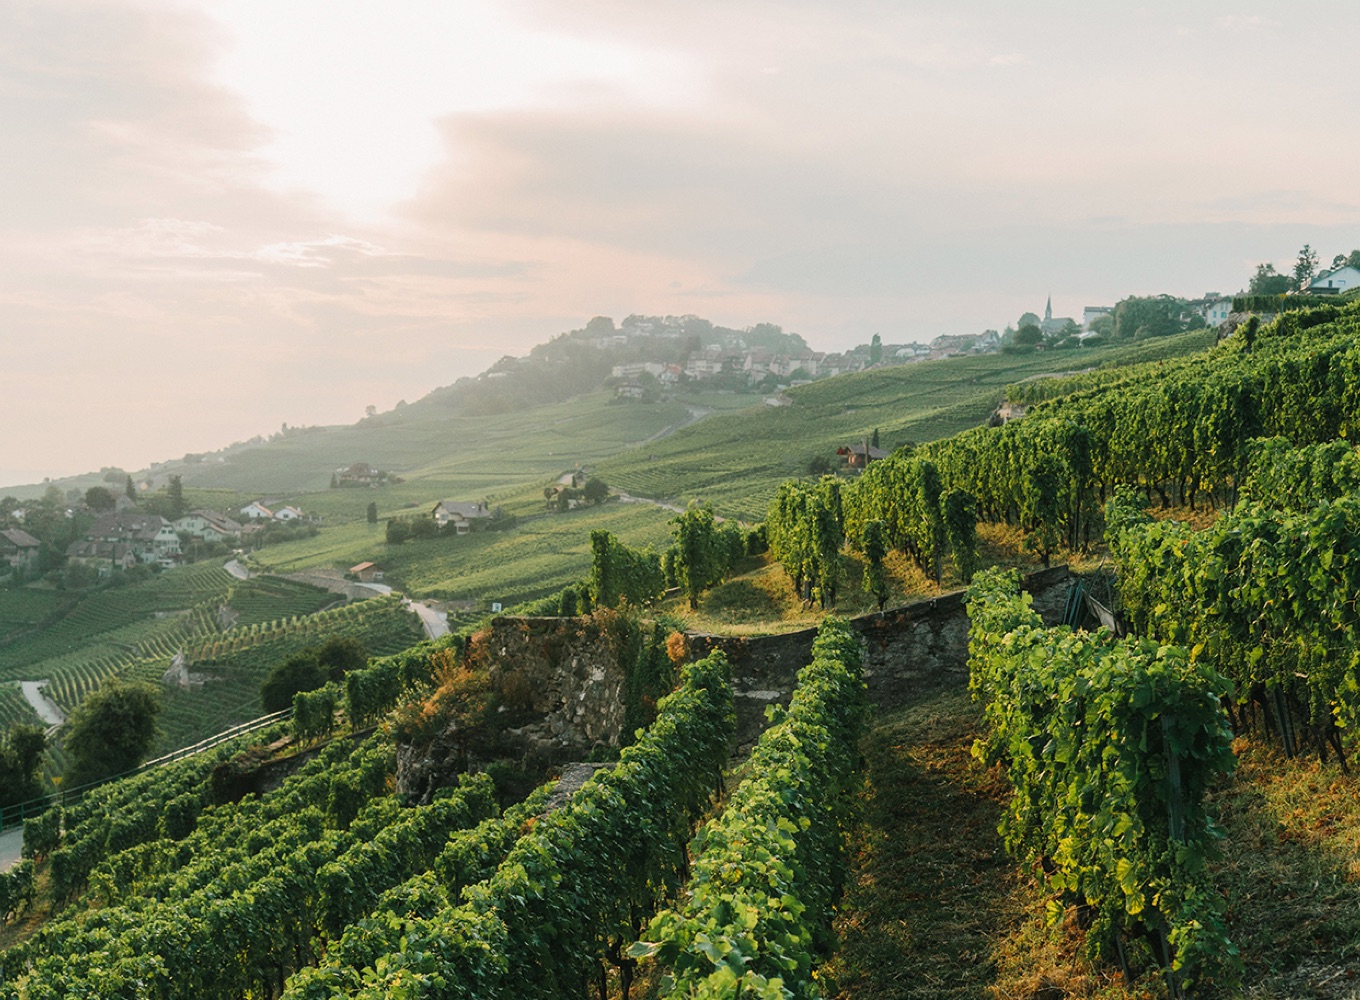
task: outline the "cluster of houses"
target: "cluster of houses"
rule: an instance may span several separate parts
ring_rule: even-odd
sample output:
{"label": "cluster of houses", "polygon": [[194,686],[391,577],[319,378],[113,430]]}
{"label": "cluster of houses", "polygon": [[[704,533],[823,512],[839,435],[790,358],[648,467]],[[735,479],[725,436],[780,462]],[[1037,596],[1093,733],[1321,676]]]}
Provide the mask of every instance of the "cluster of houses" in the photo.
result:
{"label": "cluster of houses", "polygon": [[401,478],[361,460],[345,467],[338,468],[333,471],[331,484],[332,488],[373,488],[403,482]]}
{"label": "cluster of houses", "polygon": [[[195,510],[172,522],[159,515],[132,509],[120,509],[101,515],[90,527],[83,538],[70,544],[66,552],[68,565],[84,565],[94,570],[100,578],[107,578],[116,569],[128,569],[139,564],[153,564],[168,568],[179,564],[183,559],[183,545],[186,538],[191,542],[238,544],[263,531],[265,521],[291,522],[303,518],[302,512],[295,507],[287,506],[271,509],[258,501],[240,509],[239,516],[250,523],[244,524],[225,514],[205,509]],[[0,558],[4,558],[5,548],[0,545]],[[36,564],[36,549],[30,565]],[[0,536],[7,536],[15,532],[2,532]]]}
{"label": "cluster of houses", "polygon": [[[1360,269],[1349,264],[1332,269],[1325,269],[1319,272],[1302,292],[1308,295],[1339,295],[1360,287]],[[1190,304],[1209,326],[1216,327],[1228,320],[1232,311],[1234,297],[1215,293],[1209,293]]]}
{"label": "cluster of houses", "polygon": [[740,350],[731,348],[711,347],[693,351],[684,364],[637,361],[614,365],[611,371],[617,398],[643,398],[648,389],[644,374],[652,377],[661,388],[670,388],[684,382],[700,382],[720,376],[743,376],[749,385],[755,385],[770,377],[790,384],[879,367],[894,366],[967,354],[990,353],[1000,349],[1000,339],[995,330],[976,335],[941,335],[927,344],[882,344],[877,353],[865,344],[844,352],[806,351],[788,354],[774,353],[759,349]]}

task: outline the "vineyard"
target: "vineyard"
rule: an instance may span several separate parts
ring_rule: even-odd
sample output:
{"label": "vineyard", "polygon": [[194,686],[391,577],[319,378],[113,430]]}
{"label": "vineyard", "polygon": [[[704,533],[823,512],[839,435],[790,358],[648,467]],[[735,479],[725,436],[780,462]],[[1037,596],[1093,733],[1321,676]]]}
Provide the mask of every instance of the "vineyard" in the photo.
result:
{"label": "vineyard", "polygon": [[18,634],[32,629],[59,617],[72,602],[69,596],[55,592],[11,587],[0,589],[0,643],[12,642]]}
{"label": "vineyard", "polygon": [[[549,784],[518,803],[499,803],[488,775],[465,777],[424,805],[408,805],[390,791],[395,749],[383,735],[333,741],[274,791],[233,801],[213,777],[241,748],[229,746],[101,788],[25,824],[24,852],[42,871],[40,894],[55,903],[52,919],[0,956],[0,997],[92,996],[148,998],[406,996],[559,996],[609,982],[626,996],[637,977],[655,978],[654,966],[721,984],[742,953],[750,964],[742,982],[767,988],[811,982],[815,965],[800,952],[811,945],[828,950],[832,899],[843,873],[842,834],[855,788],[856,742],[865,717],[858,641],[843,623],[827,623],[785,717],[768,731],[756,751],[757,768],[687,848],[695,826],[719,789],[734,717],[728,663],[718,654],[683,667],[676,690],[659,703],[655,722],[560,807],[545,814]],[[731,858],[748,842],[777,853],[733,882]],[[704,940],[722,941],[723,955],[698,946]]]}
{"label": "vineyard", "polygon": [[[178,653],[185,655],[186,669],[207,683],[200,687],[164,688],[155,753],[164,753],[260,715],[259,685],[269,669],[292,653],[332,637],[360,637],[378,657],[401,650],[424,638],[419,621],[392,596],[318,612],[335,601],[334,595],[311,586],[269,577],[239,582],[218,566],[197,565],[169,571],[137,586],[100,591],[82,598],[64,620],[0,648],[0,728],[14,721],[38,721],[12,680],[47,680],[46,695],[68,715],[110,676],[151,682],[158,686]],[[14,591],[5,591],[13,618],[34,617],[53,607],[49,600],[8,597]],[[60,775],[64,759],[59,742],[50,748],[44,772],[51,778]],[[239,614],[231,631],[221,632],[218,608],[227,603]]]}
{"label": "vineyard", "polygon": [[0,730],[19,723],[42,726],[43,722],[24,697],[17,683],[0,683]]}
{"label": "vineyard", "polygon": [[133,645],[139,640],[140,632],[122,632],[127,628],[153,627],[150,621],[156,614],[183,611],[220,598],[233,580],[220,566],[196,565],[166,572],[139,586],[98,591],[84,598],[68,613],[52,626],[0,647],[0,679],[29,678],[34,664],[78,651],[96,641]]}
{"label": "vineyard", "polygon": [[290,619],[315,613],[337,602],[335,595],[317,587],[276,577],[258,577],[234,583],[226,599],[228,606],[238,614],[234,627],[238,629],[282,619]]}
{"label": "vineyard", "polygon": [[633,450],[601,464],[598,471],[611,483],[637,496],[669,499],[682,505],[695,498],[712,502],[720,513],[753,522],[761,521],[782,481],[806,473],[811,458],[834,459],[837,447],[858,443],[877,427],[886,448],[944,437],[984,423],[1006,385],[1029,374],[1045,374],[1064,364],[1081,367],[1158,361],[1197,351],[1212,343],[1212,335],[1202,331],[1150,342],[1081,352],[1079,356],[1042,354],[1029,357],[997,355],[949,359],[853,374],[800,386],[788,392],[792,406],[754,408],[737,414],[716,415],[647,446],[645,455]]}
{"label": "vineyard", "polygon": [[[685,663],[685,641],[652,642],[670,687],[629,746],[591,751],[603,766],[565,801],[514,762],[483,762],[418,801],[397,793],[398,734],[439,732],[431,705],[495,719],[499,687],[481,703],[460,635],[429,643],[396,596],[321,611],[330,595],[272,579],[227,581],[204,571],[195,599],[129,592],[78,605],[85,629],[0,646],[0,677],[41,667],[59,704],[74,705],[107,673],[152,677],[180,649],[204,688],[168,691],[162,722],[168,745],[259,711],[259,680],[284,657],[334,635],[363,638],[374,660],[293,700],[294,716],[270,750],[220,749],[104,788],[26,825],[26,866],[0,886],[13,931],[0,927],[0,999],[113,998],[568,997],[845,997],[1352,998],[1360,975],[1360,785],[1351,773],[1360,711],[1360,391],[1360,304],[1326,305],[1244,325],[1217,345],[1205,333],[1099,352],[1125,365],[1018,383],[1053,366],[1050,358],[916,366],[803,386],[790,406],[713,418],[605,465],[609,482],[645,496],[710,496],[764,525],[757,531],[718,526],[705,506],[674,518],[653,508],[612,505],[529,521],[516,530],[391,548],[389,573],[413,589],[453,597],[548,598],[538,610],[659,603],[668,584],[691,606],[715,583],[757,563],[821,622],[810,659],[745,760],[730,759],[736,699],[754,692],[721,654]],[[883,615],[848,624],[831,614],[851,581],[882,606],[884,562],[912,566],[925,581],[967,580],[967,683],[926,670],[898,713],[871,721],[861,674],[867,633],[877,656],[894,640]],[[1010,529],[1033,563],[1096,552],[1110,570],[1121,633],[1044,624],[1010,573],[986,568],[981,527]],[[804,457],[864,430],[864,412],[899,408],[880,428],[891,445],[929,426],[937,439],[874,462],[861,476],[802,479]],[[265,557],[302,564],[372,543],[369,525],[355,523]],[[979,426],[1003,384],[1028,413],[1002,426]],[[278,782],[252,783],[264,760],[301,751]],[[547,426],[521,467],[533,466],[558,439]],[[0,685],[0,725],[25,712]],[[220,632],[215,611],[229,597],[237,627]],[[16,626],[47,613],[40,601],[10,615]],[[579,418],[613,425],[599,406]]]}

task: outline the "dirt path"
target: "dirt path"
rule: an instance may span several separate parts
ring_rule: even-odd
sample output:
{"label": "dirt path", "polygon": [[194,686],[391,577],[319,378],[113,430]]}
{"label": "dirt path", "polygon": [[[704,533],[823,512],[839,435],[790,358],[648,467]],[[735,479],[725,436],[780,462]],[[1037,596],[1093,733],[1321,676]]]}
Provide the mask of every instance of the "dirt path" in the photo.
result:
{"label": "dirt path", "polygon": [[996,830],[1003,791],[995,775],[974,766],[970,753],[976,715],[965,691],[951,691],[930,698],[879,723],[864,743],[870,785],[852,844],[853,881],[840,908],[838,953],[825,972],[838,988],[827,993],[842,998],[934,998],[982,1000],[996,980],[996,942],[1007,934],[1013,918],[1009,901],[1017,870],[1004,851]]}

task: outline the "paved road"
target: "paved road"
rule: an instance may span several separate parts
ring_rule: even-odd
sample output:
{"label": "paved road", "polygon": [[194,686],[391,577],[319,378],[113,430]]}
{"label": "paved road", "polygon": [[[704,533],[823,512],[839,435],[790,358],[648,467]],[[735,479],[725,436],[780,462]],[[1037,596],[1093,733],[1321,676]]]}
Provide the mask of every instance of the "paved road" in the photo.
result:
{"label": "paved road", "polygon": [[229,574],[238,579],[243,580],[248,580],[250,576],[249,570],[236,559],[232,559],[223,566]]}
{"label": "paved road", "polygon": [[429,639],[436,639],[446,634],[450,631],[447,621],[447,617],[424,604],[407,599],[404,603],[408,608],[416,613],[421,619]]}
{"label": "paved road", "polygon": [[20,682],[22,693],[42,719],[50,726],[62,725],[65,721],[65,717],[60,708],[43,694],[42,689],[48,683],[47,679],[40,681],[24,681]]}
{"label": "paved road", "polygon": [[20,860],[23,835],[22,826],[0,834],[0,872],[6,871]]}

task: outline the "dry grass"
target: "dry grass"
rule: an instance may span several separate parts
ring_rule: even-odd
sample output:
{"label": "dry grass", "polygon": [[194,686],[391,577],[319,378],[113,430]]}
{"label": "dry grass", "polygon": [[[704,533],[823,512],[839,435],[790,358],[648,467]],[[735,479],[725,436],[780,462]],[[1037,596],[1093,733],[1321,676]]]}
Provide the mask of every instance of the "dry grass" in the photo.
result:
{"label": "dry grass", "polygon": [[[1143,974],[1131,985],[1115,969],[1094,969],[1078,955],[1082,935],[1071,920],[1053,927],[1044,919],[1046,896],[1040,884],[1005,854],[995,828],[1009,791],[1000,770],[984,770],[969,754],[979,721],[976,709],[961,690],[925,691],[916,704],[881,719],[864,744],[870,782],[852,838],[853,877],[837,919],[841,948],[823,972],[828,995],[848,1000],[930,997],[1005,1000],[1158,1000],[1168,993],[1145,956],[1133,956]],[[1215,876],[1229,903],[1230,934],[1241,951],[1246,970],[1241,984],[1211,984],[1199,995],[1216,1000],[1360,1000],[1360,778],[1314,760],[1285,760],[1273,747],[1238,740],[1239,771],[1212,796],[1225,833],[1223,858],[1214,865]]]}

